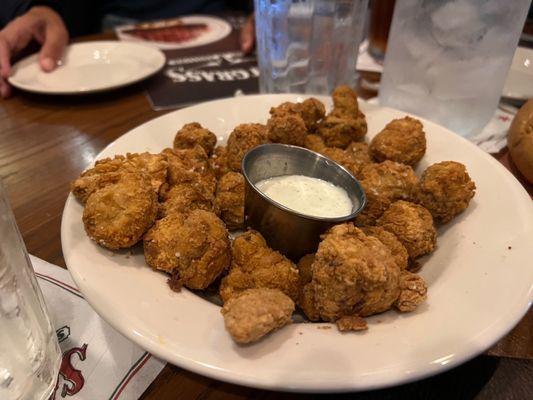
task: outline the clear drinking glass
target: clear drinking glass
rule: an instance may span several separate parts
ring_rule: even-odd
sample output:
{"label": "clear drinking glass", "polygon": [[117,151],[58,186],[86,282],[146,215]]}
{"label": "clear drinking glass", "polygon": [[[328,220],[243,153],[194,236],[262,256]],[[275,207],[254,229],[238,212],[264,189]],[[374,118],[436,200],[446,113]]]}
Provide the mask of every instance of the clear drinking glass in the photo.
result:
{"label": "clear drinking glass", "polygon": [[44,400],[49,398],[55,387],[61,360],[61,355],[55,331],[52,326],[26,250],[12,214],[2,182],[0,180],[0,400]]}
{"label": "clear drinking glass", "polygon": [[531,0],[404,0],[396,2],[379,94],[380,103],[431,119],[464,136],[473,136],[480,132],[492,116],[498,104],[508,71],[521,33]]}
{"label": "clear drinking glass", "polygon": [[260,72],[260,91],[274,93],[300,93],[329,94],[338,84],[346,84],[354,87],[356,82],[356,64],[359,45],[362,37],[368,0],[255,0],[255,16],[258,60]]}

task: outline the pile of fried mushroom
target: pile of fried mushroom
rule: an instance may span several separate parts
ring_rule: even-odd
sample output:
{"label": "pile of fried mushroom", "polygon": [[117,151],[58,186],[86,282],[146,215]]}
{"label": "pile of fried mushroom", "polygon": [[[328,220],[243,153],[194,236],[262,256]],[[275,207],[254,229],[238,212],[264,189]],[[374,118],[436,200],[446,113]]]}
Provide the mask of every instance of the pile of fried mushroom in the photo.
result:
{"label": "pile of fried mushroom", "polygon": [[[426,283],[416,272],[419,258],[435,250],[437,235],[435,226],[447,223],[466,209],[476,190],[463,164],[451,160],[430,165],[418,178],[413,169],[426,153],[426,141],[422,122],[408,116],[390,121],[369,143],[365,142],[367,127],[365,116],[359,109],[356,93],[347,86],[340,86],[332,92],[333,107],[329,114],[319,100],[310,98],[300,103],[287,102],[271,108],[267,124],[247,123],[236,126],[224,146],[217,145],[216,135],[196,122],[188,123],[178,130],[172,146],[157,154],[145,153],[120,155],[99,161],[72,183],[72,194],[84,204],[83,221],[87,235],[99,245],[112,250],[128,248],[142,241],[146,263],[152,268],[169,274],[169,284],[174,291],[184,287],[194,290],[216,289],[223,303],[222,312],[227,330],[237,343],[250,343],[289,323],[297,306],[310,321],[336,322],[339,331],[357,331],[367,329],[365,317],[394,308],[401,312],[413,312],[427,297]],[[229,232],[244,229],[244,179],[240,169],[244,154],[256,146],[273,142],[302,146],[326,156],[342,165],[360,181],[366,193],[367,205],[354,221],[337,225],[323,234],[316,253],[305,256],[296,264],[270,247],[258,231],[248,230],[232,239]]]}

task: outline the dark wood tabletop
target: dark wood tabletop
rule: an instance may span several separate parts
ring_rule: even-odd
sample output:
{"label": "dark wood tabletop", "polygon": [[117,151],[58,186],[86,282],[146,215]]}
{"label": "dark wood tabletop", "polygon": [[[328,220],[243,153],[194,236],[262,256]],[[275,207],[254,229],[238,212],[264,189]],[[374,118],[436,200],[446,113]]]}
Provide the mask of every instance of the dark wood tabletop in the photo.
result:
{"label": "dark wood tabletop", "polygon": [[[69,191],[69,183],[85,169],[105,146],[133,128],[164,113],[152,110],[144,90],[144,82],[130,87],[102,94],[76,97],[39,96],[15,91],[14,96],[7,100],[0,100],[0,176],[6,187],[20,229],[29,252],[49,262],[65,267],[60,238],[60,224],[63,207]],[[527,399],[533,392],[533,313],[531,309],[518,325],[505,337],[484,354],[459,367],[438,376],[398,387],[376,391],[335,397],[346,397],[362,399],[431,398]],[[264,391],[228,384],[203,377],[168,364],[143,395],[143,399],[173,399],[310,398],[319,397],[314,395],[299,395]],[[533,187],[520,177],[505,149],[494,156],[520,180],[529,193],[533,195]],[[373,93],[361,92],[366,98]]]}

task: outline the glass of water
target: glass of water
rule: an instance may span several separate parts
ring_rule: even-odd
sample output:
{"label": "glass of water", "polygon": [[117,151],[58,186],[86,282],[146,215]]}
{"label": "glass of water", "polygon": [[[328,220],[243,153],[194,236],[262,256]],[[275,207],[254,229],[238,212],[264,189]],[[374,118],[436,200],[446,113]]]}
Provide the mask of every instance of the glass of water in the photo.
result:
{"label": "glass of water", "polygon": [[380,103],[431,119],[466,137],[473,136],[480,132],[490,119],[497,107],[509,68],[532,0],[403,0],[396,2],[381,82],[379,95]]}
{"label": "glass of water", "polygon": [[337,85],[344,84],[354,87],[356,83],[356,64],[359,46],[362,37],[368,0],[255,0],[255,16],[258,60],[260,72],[260,92],[265,93],[298,93],[329,94]]}
{"label": "glass of water", "polygon": [[5,191],[0,180],[0,400],[45,400],[49,398],[55,387],[61,360],[61,355],[55,331],[52,326],[27,253],[10,208]]}

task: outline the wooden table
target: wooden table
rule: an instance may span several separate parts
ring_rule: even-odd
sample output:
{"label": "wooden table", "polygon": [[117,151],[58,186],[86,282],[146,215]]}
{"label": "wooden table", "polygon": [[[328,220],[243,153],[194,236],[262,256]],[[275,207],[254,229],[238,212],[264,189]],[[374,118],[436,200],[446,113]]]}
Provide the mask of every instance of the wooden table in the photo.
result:
{"label": "wooden table", "polygon": [[[47,261],[65,267],[60,240],[60,224],[63,206],[69,191],[69,185],[106,145],[133,128],[164,113],[152,110],[145,95],[143,82],[134,86],[105,94],[79,97],[48,97],[16,92],[13,98],[0,102],[0,176],[6,186],[20,230],[30,253]],[[360,399],[390,399],[400,396],[414,399],[434,397],[441,394],[445,398],[508,398],[525,399],[533,394],[533,313],[531,309],[517,327],[485,354],[449,372],[419,382],[390,389],[352,395]],[[143,399],[163,399],[216,398],[229,399],[252,398],[310,398],[316,396],[286,394],[256,390],[220,382],[200,376],[173,366],[167,366],[144,393]],[[515,174],[517,173],[510,162],[507,151],[503,150],[495,157]],[[529,193],[533,195],[533,187],[522,180]],[[373,93],[362,93],[367,97]]]}

